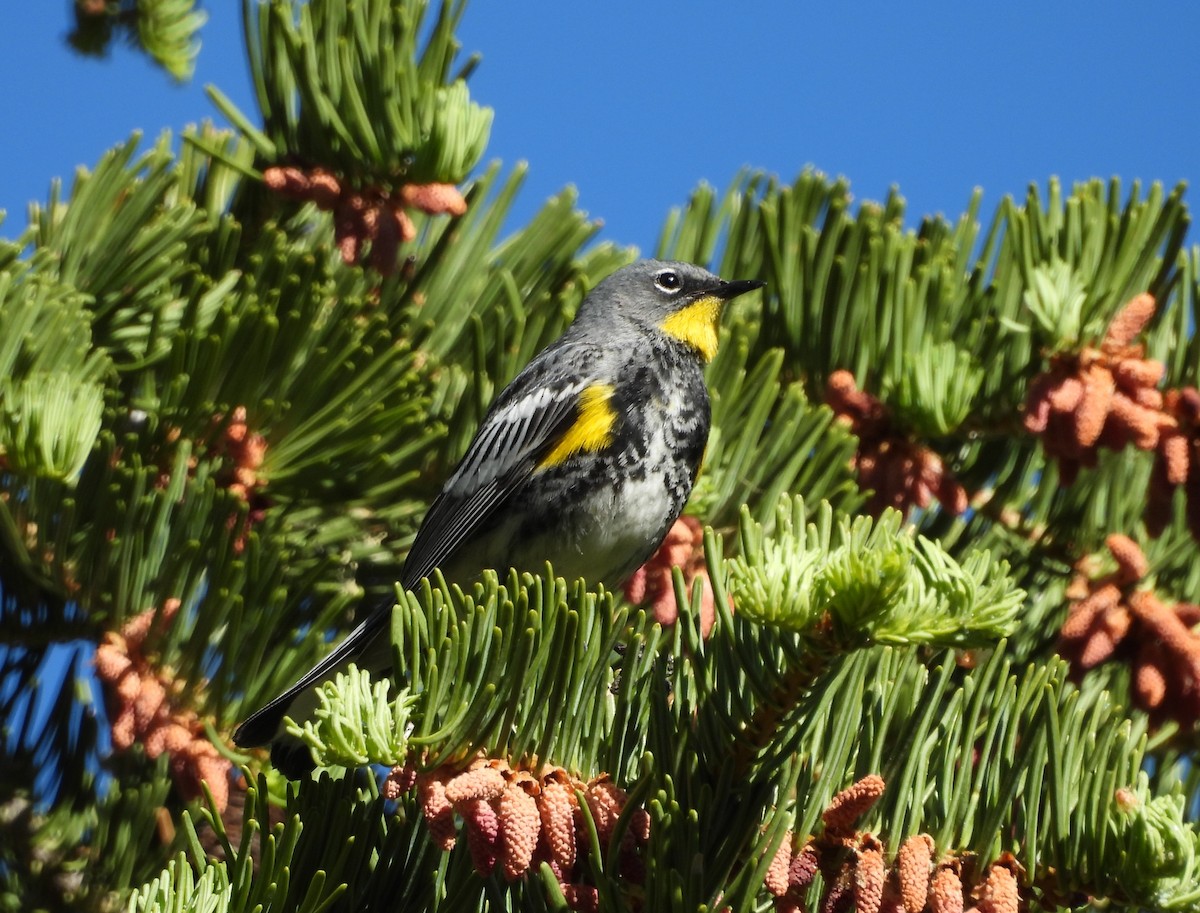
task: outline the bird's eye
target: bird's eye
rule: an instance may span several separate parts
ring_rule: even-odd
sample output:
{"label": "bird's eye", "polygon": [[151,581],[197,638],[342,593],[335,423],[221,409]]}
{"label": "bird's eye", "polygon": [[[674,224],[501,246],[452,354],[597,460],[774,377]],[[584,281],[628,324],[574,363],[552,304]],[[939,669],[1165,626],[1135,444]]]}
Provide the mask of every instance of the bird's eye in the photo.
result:
{"label": "bird's eye", "polygon": [[681,287],[682,283],[678,273],[672,270],[663,270],[656,274],[655,279],[655,285],[661,290],[670,293],[677,292]]}

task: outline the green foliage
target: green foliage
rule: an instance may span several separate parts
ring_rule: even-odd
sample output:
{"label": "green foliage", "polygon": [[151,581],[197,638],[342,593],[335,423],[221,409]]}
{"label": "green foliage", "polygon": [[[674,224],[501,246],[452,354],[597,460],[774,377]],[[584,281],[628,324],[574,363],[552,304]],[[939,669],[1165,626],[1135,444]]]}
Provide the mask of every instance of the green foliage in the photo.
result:
{"label": "green foliage", "polygon": [[[860,822],[893,854],[906,836],[925,831],[972,876],[1005,851],[1017,857],[1027,898],[1060,908],[1079,895],[1126,907],[1198,910],[1195,734],[1174,724],[1155,730],[1128,702],[1131,668],[1118,662],[1075,683],[1053,652],[1076,563],[1119,530],[1144,544],[1151,585],[1181,602],[1200,602],[1200,570],[1182,499],[1164,535],[1151,542],[1140,526],[1152,455],[1107,450],[1067,488],[1020,421],[1029,384],[1054,354],[1095,338],[1129,297],[1150,290],[1159,306],[1143,340],[1173,388],[1200,382],[1200,249],[1183,247],[1189,217],[1181,191],[1094,181],[1065,190],[1055,180],[983,218],[979,193],[958,220],[910,220],[900,194],[854,204],[847,181],[804,170],[793,182],[745,171],[722,192],[705,185],[667,219],[656,253],[707,264],[728,278],[765,278],[768,287],[730,303],[709,375],[714,430],[689,511],[702,520],[715,627],[702,639],[699,620],[709,591],[675,576],[679,623],[667,630],[616,596],[546,577],[487,574],[466,593],[433,582],[393,597],[399,696],[358,675],[329,686],[320,717],[297,728],[328,770],[301,785],[268,787],[256,756],[224,815],[179,798],[175,759],[134,750],[97,758],[109,702],[87,678],[93,647],[148,611],[139,661],[172,683],[168,704],[220,742],[230,725],[297,678],[364,606],[393,598],[390,585],[418,523],[499,389],[568,324],[589,289],[635,253],[603,241],[566,189],[520,226],[510,218],[526,169],[478,166],[492,113],[470,101],[454,35],[465,4],[419,0],[246,0],[243,9],[260,123],[211,92],[235,132],[189,127],[176,154],[167,135],[143,149],[135,136],[50,193],[18,238],[0,241],[0,587],[0,716],[4,721],[0,908],[173,910],[564,909],[567,903],[550,869],[515,883],[476,876],[467,843],[438,850],[412,794],[385,803],[362,763],[457,764],[481,752],[519,766],[560,765],[584,780],[606,773],[651,817],[642,885],[631,890],[618,835],[606,847],[587,812],[584,875],[607,909],[767,909],[762,875],[786,832],[814,834],[833,794],[869,772],[884,776],[886,792]],[[330,215],[312,205],[279,207],[256,179],[263,164],[323,165],[358,187],[462,181],[469,211],[453,220],[418,215],[402,268],[384,279],[341,265]],[[972,495],[961,517],[933,509],[866,520],[854,468],[857,440],[822,402],[829,374],[843,368],[882,403],[903,440],[931,449]],[[143,47],[190,66],[200,17],[189,2],[138,3]],[[69,639],[82,645],[69,674],[48,675],[45,645]],[[825,886],[818,877],[806,901],[815,910]]]}
{"label": "green foliage", "polygon": [[967,647],[984,645],[1013,632],[1025,596],[1006,575],[1006,567],[986,554],[974,554],[961,566],[935,542],[902,527],[902,515],[890,509],[876,522],[866,517],[835,516],[827,502],[823,502],[811,522],[802,499],[779,504],[774,538],[764,539],[763,528],[744,509],[740,531],[741,555],[729,562],[729,584],[740,610],[752,619],[812,636],[819,627],[837,641]]}
{"label": "green foliage", "polygon": [[91,382],[77,383],[68,374],[33,374],[19,382],[0,377],[0,453],[15,472],[73,482],[92,449],[100,430],[103,407],[103,387]]}
{"label": "green foliage", "polygon": [[652,671],[660,631],[642,614],[613,603],[610,598],[554,578],[549,569],[545,577],[509,577],[504,586],[490,573],[469,593],[425,586],[419,594],[405,594],[394,620],[393,636],[414,701],[410,746],[424,753],[426,765],[461,759],[483,749],[489,756],[550,760],[586,779],[604,770],[620,776],[640,760],[639,721],[645,688],[653,687]]}
{"label": "green foliage", "polygon": [[403,3],[315,3],[296,6],[285,0],[258,3],[246,0],[243,6],[252,77],[264,127],[258,129],[215,87],[208,90],[219,109],[251,140],[264,161],[295,160],[328,166],[365,184],[391,186],[403,183],[461,182],[483,156],[493,112],[470,101],[464,78],[475,65],[472,60],[453,78],[450,72],[458,49],[453,33],[463,10],[462,2],[440,2],[433,26],[424,25],[428,0]]}
{"label": "green foliage", "polygon": [[69,200],[62,200],[59,182],[53,183],[48,204],[32,208],[35,265],[45,265],[45,274],[78,290],[92,316],[91,327],[93,342],[123,367],[132,368],[167,354],[170,338],[197,304],[201,330],[207,309],[199,301],[189,306],[188,294],[197,269],[187,253],[212,227],[209,215],[178,195],[178,177],[165,133],[153,149],[136,159],[137,137],[105,154],[93,173],[79,169]]}
{"label": "green foliage", "polygon": [[[922,831],[932,834],[940,852],[953,846],[990,860],[1008,849],[1027,870],[1028,881],[1061,893],[1081,890],[1135,904],[1157,891],[1155,903],[1166,909],[1194,907],[1193,852],[1196,833],[1175,799],[1131,814],[1116,792],[1120,789],[1144,796],[1145,780],[1138,773],[1145,745],[1140,725],[1125,720],[1125,711],[1099,686],[1070,686],[1062,663],[1016,669],[1002,647],[984,664],[962,675],[950,658],[928,668],[910,652],[878,651],[854,654],[835,666],[799,711],[812,719],[792,750],[809,761],[796,782],[795,831],[810,833],[829,798],[853,777],[869,771],[880,772],[889,786],[862,826],[885,835],[891,853],[906,835]],[[828,767],[852,773],[831,782],[819,772]],[[1163,857],[1156,852],[1155,843],[1180,849]]]}
{"label": "green foliage", "polygon": [[378,763],[393,767],[403,763],[407,755],[409,722],[417,698],[404,688],[393,700],[388,697],[390,682],[386,680],[372,682],[368,673],[351,666],[348,671],[323,684],[317,694],[319,704],[312,720],[298,724],[290,719],[286,720],[288,732],[304,741],[313,751],[313,756],[320,766],[360,767],[369,763]]}
{"label": "green foliage", "polygon": [[901,424],[924,439],[945,437],[958,429],[971,415],[986,372],[972,354],[960,349],[950,340],[935,344],[923,338],[901,365],[898,374],[885,384],[885,395]]}
{"label": "green foliage", "polygon": [[91,325],[85,309],[85,299],[72,285],[60,283],[23,263],[17,263],[0,273],[0,456],[17,472],[72,481],[84,464],[100,429],[104,389],[99,382],[112,367],[105,355],[92,348]]}
{"label": "green foliage", "polygon": [[713,523],[733,524],[742,505],[749,505],[757,518],[771,523],[773,506],[784,492],[797,489],[832,501],[849,510],[864,500],[848,474],[855,441],[834,424],[830,410],[809,401],[800,382],[785,380],[786,353],[780,349],[767,350],[756,363],[749,361],[754,329],[741,321],[733,323],[707,375],[712,393],[713,428],[705,455],[704,466],[687,510]]}
{"label": "green foliage", "polygon": [[200,47],[198,33],[207,20],[207,14],[198,8],[197,0],[109,0],[101,3],[74,3],[75,28],[68,36],[68,41],[79,53],[100,56],[106,54],[114,37],[122,37],[148,54],[153,61],[163,68],[176,80],[181,82],[191,78]]}
{"label": "green foliage", "polygon": [[[361,679],[330,687],[325,697],[338,693],[343,700],[324,699],[317,727],[296,728],[327,762],[342,765],[349,754],[366,754],[358,763],[396,764],[405,747],[420,753],[426,767],[469,757],[478,751],[519,760],[549,759],[586,779],[599,773],[632,774],[641,761],[646,693],[661,690],[664,676],[657,647],[663,632],[644,614],[612,601],[610,596],[565,583],[549,570],[545,578],[511,574],[504,585],[491,573],[469,593],[426,584],[419,593],[403,593],[394,616],[393,636],[408,686],[393,704],[382,699],[380,688]],[[345,750],[340,746],[359,728],[370,744]],[[408,722],[398,729],[392,724],[398,713]]]}
{"label": "green foliage", "polygon": [[5,839],[0,843],[0,909],[18,911],[41,909],[109,909],[115,900],[114,889],[124,894],[150,880],[163,865],[159,817],[170,792],[166,758],[151,766],[152,776],[145,782],[111,783],[97,802],[80,801],[96,785],[94,776],[84,769],[84,759],[77,756],[45,759],[49,762],[79,768],[62,771],[64,779],[79,778],[84,789],[74,792],[78,798],[45,807],[24,788],[32,782],[31,771],[10,769],[2,791],[3,803],[0,824]]}
{"label": "green foliage", "polygon": [[1150,353],[1156,357],[1165,358],[1168,372],[1167,382],[1178,387],[1200,373],[1200,336],[1192,332],[1200,310],[1200,246],[1193,245],[1181,259],[1181,272],[1178,294],[1170,311],[1172,321],[1161,321]]}
{"label": "green foliage", "polygon": [[196,8],[196,0],[138,0],[137,19],[138,38],[142,47],[178,81],[190,79],[200,47],[197,34],[207,19],[207,13]]}
{"label": "green foliage", "polygon": [[230,909],[231,887],[225,877],[223,867],[209,866],[199,876],[195,875],[185,856],[181,854],[171,861],[163,872],[132,895],[126,908],[127,913],[224,913]]}
{"label": "green foliage", "polygon": [[1200,845],[1195,828],[1188,825],[1184,796],[1177,794],[1150,797],[1144,773],[1126,801],[1132,808],[1120,808],[1125,814],[1112,823],[1114,849],[1108,860],[1118,874],[1116,878],[1130,884],[1136,896],[1151,897],[1154,905],[1167,909],[1182,908],[1200,901]]}
{"label": "green foliage", "polygon": [[[215,905],[209,909],[240,913],[282,911],[306,913],[354,908],[438,909],[440,903],[454,909],[454,878],[461,880],[470,868],[463,851],[448,866],[420,828],[420,815],[408,801],[389,814],[373,783],[323,775],[300,792],[288,787],[279,823],[267,827],[273,811],[265,776],[249,783],[241,819],[229,825],[209,808],[202,809],[199,825],[185,812],[182,822],[190,864],[202,874],[197,878],[177,860],[158,876],[158,895],[167,910],[173,898],[193,896]],[[216,843],[221,861],[212,861],[204,843]],[[149,889],[142,891],[148,900],[157,896]]]}
{"label": "green foliage", "polygon": [[[961,848],[988,860],[1012,851],[1040,885],[1067,892],[1083,887],[1134,903],[1156,895],[1165,909],[1190,904],[1191,852],[1174,852],[1145,878],[1155,841],[1190,848],[1198,838],[1175,801],[1132,816],[1117,798],[1121,787],[1152,801],[1138,772],[1145,747],[1143,734],[1100,687],[1069,685],[1064,663],[1015,668],[1002,641],[985,664],[964,672],[946,655],[931,668],[912,647],[863,649],[837,631],[804,640],[782,627],[755,624],[743,599],[736,617],[725,613],[711,641],[700,641],[688,616],[662,650],[657,630],[586,593],[527,576],[500,588],[491,577],[470,597],[440,588],[409,595],[396,612],[395,638],[410,687],[411,737],[428,768],[482,749],[490,756],[558,763],[585,775],[608,769],[647,799],[654,834],[645,883],[662,904],[681,890],[688,908],[723,897],[751,903],[762,882],[738,865],[778,825],[809,833],[834,792],[865,772],[881,772],[890,787],[865,826],[883,835],[893,852],[908,834],[929,830],[943,850]],[[396,711],[360,682],[358,700],[328,704],[321,724],[380,733],[380,754],[370,760],[394,765],[398,752],[381,740]],[[806,536],[832,566],[839,550],[861,553],[897,536],[895,525],[843,527],[844,544],[831,537],[832,516],[826,508]],[[1009,625],[1020,596],[976,568],[974,581],[990,577],[990,593],[979,593],[979,627]],[[875,598],[856,621],[862,630],[884,630],[909,598],[899,586]],[[627,902],[612,856],[597,869],[618,904]],[[964,641],[948,627],[910,635],[913,642]],[[705,872],[681,886],[675,878],[689,858],[705,858]],[[868,560],[845,582],[867,587],[880,579]],[[794,702],[776,703],[797,672],[807,680]],[[621,659],[605,648],[620,629],[633,633]],[[742,561],[756,571],[772,546],[761,541]],[[797,526],[783,516],[776,526],[779,540],[794,539]],[[783,710],[765,730],[756,728],[765,708]],[[761,739],[753,760],[745,754],[750,739]],[[593,739],[600,732],[621,736],[606,744]],[[603,719],[598,730],[576,729]],[[824,654],[814,673],[813,654]]]}
{"label": "green foliage", "polygon": [[0,275],[0,374],[9,378],[22,378],[37,373],[47,374],[70,370],[81,380],[99,379],[108,369],[108,360],[93,348],[89,316],[85,308],[85,298],[72,285],[58,282],[23,262],[17,261],[6,265]]}
{"label": "green foliage", "polygon": [[[1056,344],[1061,344],[1068,348],[1076,346],[1087,336],[1095,336],[1100,327],[1092,325],[1089,333],[1085,334],[1083,309],[1087,301],[1086,288],[1068,264],[1055,258],[1047,264],[1040,265],[1032,272],[1030,286],[1025,293],[1024,303],[1034,317],[1046,338]],[[1025,333],[1029,328],[1024,324],[1015,324],[1014,330]]]}

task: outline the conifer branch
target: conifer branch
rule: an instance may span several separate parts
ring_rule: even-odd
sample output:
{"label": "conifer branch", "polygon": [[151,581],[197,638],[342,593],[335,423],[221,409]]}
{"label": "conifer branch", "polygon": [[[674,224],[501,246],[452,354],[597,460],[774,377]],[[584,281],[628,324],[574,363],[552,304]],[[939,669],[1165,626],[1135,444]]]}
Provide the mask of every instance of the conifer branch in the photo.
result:
{"label": "conifer branch", "polygon": [[[856,204],[847,183],[806,170],[791,182],[748,170],[722,191],[703,185],[666,220],[657,251],[769,284],[729,305],[709,377],[714,431],[693,500],[663,548],[620,597],[545,577],[490,576],[464,594],[432,582],[411,593],[387,593],[418,523],[499,389],[569,323],[586,292],[634,252],[602,242],[568,189],[513,230],[510,217],[525,167],[479,169],[491,120],[463,83],[477,58],[457,59],[462,1],[244,2],[257,114],[209,92],[234,129],[189,128],[183,144],[124,142],[34,210],[30,228],[0,244],[0,708],[7,724],[0,885],[25,906],[234,909],[766,909],[1011,911],[1019,904],[1197,909],[1193,609],[1200,601],[1197,537],[1200,251],[1187,247],[1182,187],[1051,182],[986,213],[976,191],[959,219],[910,220],[900,193]],[[304,732],[327,769],[296,788],[250,772],[189,800],[188,757],[213,756],[231,723],[297,678],[361,612],[393,598],[398,704],[360,680],[332,689],[324,717]],[[199,21],[186,0],[162,0],[142,45],[188,63]],[[381,784],[356,766],[372,759],[392,768]],[[1072,678],[1056,648],[1090,671]]]}

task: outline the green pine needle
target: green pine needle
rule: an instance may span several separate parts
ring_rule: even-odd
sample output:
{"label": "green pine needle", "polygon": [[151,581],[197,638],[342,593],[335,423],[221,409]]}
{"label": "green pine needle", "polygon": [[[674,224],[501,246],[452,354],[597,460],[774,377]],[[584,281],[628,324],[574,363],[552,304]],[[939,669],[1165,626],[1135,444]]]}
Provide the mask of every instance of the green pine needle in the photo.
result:
{"label": "green pine needle", "polygon": [[1025,595],[1006,577],[1006,565],[976,554],[960,565],[939,544],[903,527],[900,513],[888,510],[876,523],[865,517],[836,516],[824,501],[812,523],[801,498],[781,500],[774,535],[769,537],[744,509],[740,528],[741,554],[728,563],[730,585],[740,612],[764,623],[812,635],[824,624],[832,623],[835,639],[863,643],[920,644],[930,646],[976,646],[993,641],[1013,631]]}
{"label": "green pine needle", "polygon": [[1039,325],[1046,337],[1054,343],[1055,348],[1068,349],[1077,346],[1083,337],[1084,318],[1083,311],[1087,299],[1086,290],[1079,275],[1066,263],[1054,257],[1049,263],[1042,264],[1034,269],[1029,286],[1024,293],[1024,303]]}
{"label": "green pine needle", "polygon": [[212,865],[207,867],[197,876],[184,854],[180,854],[168,863],[163,872],[131,896],[126,907],[126,913],[224,913],[233,908],[233,890],[222,866]]}
{"label": "green pine needle", "polygon": [[323,165],[357,185],[391,188],[404,183],[461,182],[481,159],[490,133],[493,111],[471,102],[464,80],[450,75],[458,47],[452,31],[462,11],[461,4],[440,3],[434,27],[425,25],[428,0],[406,0],[388,4],[349,3],[320,0],[297,6],[283,0],[244,4],[245,31],[250,53],[252,76],[263,122],[261,131],[220,92],[209,90],[216,104],[269,161],[289,160]]}
{"label": "green pine needle", "polygon": [[64,372],[36,374],[15,382],[9,378],[0,378],[0,452],[9,468],[18,473],[74,482],[95,444],[100,430],[104,405],[104,389],[99,383],[79,382]]}
{"label": "green pine needle", "polygon": [[411,715],[416,705],[416,697],[405,687],[392,699],[387,695],[392,682],[385,679],[373,682],[368,672],[351,665],[347,671],[324,683],[317,691],[319,705],[312,719],[299,726],[289,718],[285,720],[287,731],[310,747],[319,766],[357,767],[372,763],[392,767],[403,764],[408,754],[408,736],[411,730]]}
{"label": "green pine needle", "polygon": [[1127,885],[1132,895],[1154,906],[1165,910],[1194,908],[1200,904],[1200,833],[1187,822],[1185,796],[1178,794],[1151,796],[1144,772],[1135,788],[1126,790],[1116,800],[1120,813],[1113,823],[1114,850],[1112,854],[1117,880]]}
{"label": "green pine needle", "polygon": [[200,43],[197,34],[207,20],[207,13],[197,8],[197,0],[137,0],[137,32],[139,41],[146,52],[178,81],[182,82],[191,78],[200,48]]}
{"label": "green pine needle", "polygon": [[943,437],[955,432],[971,415],[986,372],[975,356],[949,341],[934,343],[924,337],[902,362],[897,376],[890,378],[883,396],[899,418],[901,427],[925,439]]}

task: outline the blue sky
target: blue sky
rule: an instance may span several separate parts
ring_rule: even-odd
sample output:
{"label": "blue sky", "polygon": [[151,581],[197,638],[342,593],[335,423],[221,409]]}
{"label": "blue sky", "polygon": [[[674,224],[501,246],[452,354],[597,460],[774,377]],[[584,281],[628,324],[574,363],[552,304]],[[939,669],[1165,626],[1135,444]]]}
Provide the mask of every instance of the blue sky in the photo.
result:
{"label": "blue sky", "polygon": [[[722,187],[745,164],[791,179],[806,163],[848,178],[858,199],[880,199],[894,183],[909,200],[910,222],[926,212],[959,213],[976,185],[985,188],[985,214],[1006,194],[1023,195],[1028,184],[1056,174],[1068,182],[1093,176],[1174,182],[1200,177],[1199,55],[1200,5],[1192,3],[927,3],[677,2],[562,3],[557,0],[473,0],[459,34],[466,51],[481,51],[484,61],[471,82],[473,97],[497,111],[488,158],[529,161],[530,175],[515,217],[520,220],[567,183],[578,187],[581,207],[605,222],[604,239],[652,248],[666,212],[703,179]],[[115,46],[106,60],[81,59],[65,46],[71,4],[42,1],[8,5],[0,38],[0,79],[8,89],[0,141],[0,207],[10,213],[0,233],[11,237],[24,225],[26,202],[45,197],[50,177],[69,175],[138,128],[150,136],[215,114],[202,85],[214,83],[252,112],[236,0],[211,0],[195,79],[181,88],[127,47]]]}

